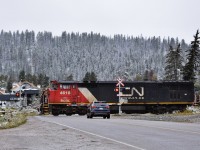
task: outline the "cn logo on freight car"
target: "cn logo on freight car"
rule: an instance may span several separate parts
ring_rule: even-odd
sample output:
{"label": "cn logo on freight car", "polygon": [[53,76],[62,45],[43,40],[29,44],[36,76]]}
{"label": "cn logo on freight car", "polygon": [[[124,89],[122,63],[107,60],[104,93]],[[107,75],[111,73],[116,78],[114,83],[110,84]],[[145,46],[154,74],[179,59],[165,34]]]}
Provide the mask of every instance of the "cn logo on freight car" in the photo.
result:
{"label": "cn logo on freight car", "polygon": [[132,99],[144,99],[143,95],[144,97],[144,87],[140,87],[140,89],[136,89],[135,87],[132,87],[130,93],[129,94],[125,94],[121,93],[120,96],[127,97],[135,97]]}

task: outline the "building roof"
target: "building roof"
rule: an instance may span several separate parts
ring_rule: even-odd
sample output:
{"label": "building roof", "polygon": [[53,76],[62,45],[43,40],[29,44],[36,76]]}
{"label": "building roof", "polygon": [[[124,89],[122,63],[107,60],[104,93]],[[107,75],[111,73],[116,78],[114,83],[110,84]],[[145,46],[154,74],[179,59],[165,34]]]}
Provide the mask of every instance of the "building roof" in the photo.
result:
{"label": "building roof", "polygon": [[13,83],[13,87],[12,87],[11,91],[19,91],[21,86],[22,90],[27,89],[35,89],[39,90],[40,89],[31,83],[27,81],[25,81],[23,82]]}

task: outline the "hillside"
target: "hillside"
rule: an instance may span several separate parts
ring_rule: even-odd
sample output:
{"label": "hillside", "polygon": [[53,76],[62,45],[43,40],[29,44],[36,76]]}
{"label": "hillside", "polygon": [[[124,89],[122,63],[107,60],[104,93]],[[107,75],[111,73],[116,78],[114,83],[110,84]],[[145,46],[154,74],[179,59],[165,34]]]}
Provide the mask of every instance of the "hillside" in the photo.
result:
{"label": "hillside", "polygon": [[14,32],[9,32],[1,31],[0,38],[0,74],[12,76],[13,78],[17,78],[21,70],[25,70],[26,73],[37,74],[42,73],[50,77],[50,79],[64,79],[72,73],[74,80],[82,80],[86,72],[94,71],[97,76],[98,80],[115,80],[119,76],[123,77],[125,75],[129,80],[133,80],[136,74],[144,74],[145,70],[153,70],[159,79],[163,78],[165,63],[165,56],[171,44],[174,48],[180,41],[183,54],[185,58],[185,52],[188,48],[188,45],[182,40],[172,38],[162,39],[159,37],[151,37],[147,38],[142,36],[138,37],[116,35],[113,37],[108,37],[94,33],[71,33],[63,32],[61,36],[55,36],[50,32],[40,32],[36,34],[34,31]]}

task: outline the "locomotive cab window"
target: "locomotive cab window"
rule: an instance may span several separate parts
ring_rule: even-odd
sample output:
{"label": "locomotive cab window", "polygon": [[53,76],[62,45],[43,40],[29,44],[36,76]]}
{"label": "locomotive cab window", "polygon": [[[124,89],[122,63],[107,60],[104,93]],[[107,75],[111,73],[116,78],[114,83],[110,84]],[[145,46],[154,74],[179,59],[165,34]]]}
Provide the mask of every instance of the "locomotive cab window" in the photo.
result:
{"label": "locomotive cab window", "polygon": [[70,85],[62,84],[60,85],[60,89],[65,89],[63,90],[70,89]]}
{"label": "locomotive cab window", "polygon": [[51,89],[55,90],[59,89],[58,88],[57,84],[52,84],[51,87]]}
{"label": "locomotive cab window", "polygon": [[63,85],[63,89],[67,89],[67,85]]}
{"label": "locomotive cab window", "polygon": [[66,89],[70,89],[70,85],[66,85]]}

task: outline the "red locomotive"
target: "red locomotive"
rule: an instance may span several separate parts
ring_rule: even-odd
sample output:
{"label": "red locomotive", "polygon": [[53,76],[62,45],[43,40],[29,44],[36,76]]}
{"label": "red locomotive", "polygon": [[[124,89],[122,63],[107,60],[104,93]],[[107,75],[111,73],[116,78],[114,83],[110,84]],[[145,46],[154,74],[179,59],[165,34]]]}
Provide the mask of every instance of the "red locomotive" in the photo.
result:
{"label": "red locomotive", "polygon": [[41,113],[43,114],[47,114],[51,113],[55,116],[57,116],[60,114],[72,115],[73,114],[85,115],[87,112],[87,105],[93,101],[95,100],[95,98],[89,95],[86,88],[84,88],[78,87],[78,81],[77,83],[73,81],[74,82],[65,82],[51,81],[50,84],[50,88],[46,89],[48,90],[43,91],[41,98]]}

